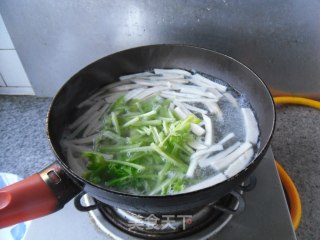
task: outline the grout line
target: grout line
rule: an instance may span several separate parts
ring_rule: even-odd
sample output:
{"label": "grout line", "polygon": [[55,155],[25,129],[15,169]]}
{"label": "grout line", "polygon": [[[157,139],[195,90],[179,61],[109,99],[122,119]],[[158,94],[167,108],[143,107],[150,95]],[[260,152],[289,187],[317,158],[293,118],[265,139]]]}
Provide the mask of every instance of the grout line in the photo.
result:
{"label": "grout line", "polygon": [[2,74],[1,73],[0,71],[0,78],[3,82],[5,85],[6,86],[0,86],[1,87],[7,87],[8,86]]}
{"label": "grout line", "polygon": [[0,87],[0,95],[35,95],[34,91],[33,91],[32,87]]}

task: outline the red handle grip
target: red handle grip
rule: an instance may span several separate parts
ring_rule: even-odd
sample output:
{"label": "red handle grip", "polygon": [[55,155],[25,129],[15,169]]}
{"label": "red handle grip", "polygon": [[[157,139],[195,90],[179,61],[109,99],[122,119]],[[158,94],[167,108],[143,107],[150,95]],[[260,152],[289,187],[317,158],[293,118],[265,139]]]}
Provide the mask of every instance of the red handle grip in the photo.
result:
{"label": "red handle grip", "polygon": [[39,217],[46,215],[55,211],[58,205],[58,201],[54,193],[38,174],[35,174],[21,181],[6,187],[0,190],[0,228],[6,227],[14,224]]}

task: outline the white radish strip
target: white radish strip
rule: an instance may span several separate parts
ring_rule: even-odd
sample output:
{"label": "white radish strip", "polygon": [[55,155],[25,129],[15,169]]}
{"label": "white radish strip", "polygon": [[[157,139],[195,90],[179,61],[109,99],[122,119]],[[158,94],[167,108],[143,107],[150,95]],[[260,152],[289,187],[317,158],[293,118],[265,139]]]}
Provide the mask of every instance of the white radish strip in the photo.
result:
{"label": "white radish strip", "polygon": [[208,109],[210,113],[214,113],[217,117],[217,118],[219,121],[223,121],[223,114],[220,108],[217,103],[204,103]]}
{"label": "white radish strip", "polygon": [[178,107],[187,115],[193,114],[183,105],[185,104],[177,101],[173,101],[174,104]]}
{"label": "white radish strip", "polygon": [[138,89],[134,89],[128,92],[125,96],[125,101],[128,101],[134,98],[145,90],[147,88],[136,88]]}
{"label": "white radish strip", "polygon": [[185,80],[183,75],[169,75],[167,76],[153,76],[148,78],[151,80],[162,81],[166,80],[164,81],[170,81],[170,82],[175,80],[179,80],[177,81],[182,83],[186,83],[190,82],[186,79]]}
{"label": "white radish strip", "polygon": [[80,109],[81,108],[86,106],[90,106],[94,104],[96,101],[97,100],[90,99],[86,99],[86,100],[77,105],[76,108]]}
{"label": "white radish strip", "polygon": [[95,102],[96,102],[95,98],[101,94],[99,91],[98,93],[96,93],[90,97],[88,98],[84,101],[77,105],[77,108],[81,108],[85,106],[91,105]]}
{"label": "white radish strip", "polygon": [[[92,123],[89,129],[88,127],[88,130],[85,136],[87,136],[91,134],[93,134],[97,132],[101,131],[101,126],[104,126],[102,125],[103,123],[103,119],[97,119],[95,123],[93,125]],[[84,133],[85,135],[85,132]]]}
{"label": "white radish strip", "polygon": [[87,127],[85,129],[82,135],[82,137],[84,137],[94,134],[98,129],[101,125],[98,125],[99,121],[99,120],[100,119],[97,118],[93,119],[91,123],[89,123]]}
{"label": "white radish strip", "polygon": [[149,88],[144,91],[135,97],[135,98],[140,99],[145,99],[145,98],[153,95],[158,93],[163,90],[168,89],[167,87],[151,87],[153,88]]}
{"label": "white radish strip", "polygon": [[101,125],[98,124],[100,119],[105,113],[109,106],[107,103],[104,107],[99,110],[95,118],[96,119],[94,119],[90,122],[89,123],[86,129],[83,134],[83,136],[87,136],[94,132],[94,130],[100,127]]}
{"label": "white radish strip", "polygon": [[190,82],[197,86],[205,88],[209,88],[208,84],[204,83],[200,81],[195,80],[195,79],[192,78],[188,80],[190,81]]}
{"label": "white radish strip", "polygon": [[189,93],[198,95],[203,96],[205,96],[207,88],[203,87],[192,86],[188,85],[178,85],[178,84],[174,86],[175,89],[179,89],[181,93]]}
{"label": "white radish strip", "polygon": [[180,97],[188,98],[192,98],[199,97],[198,95],[188,94],[180,93],[176,91],[169,90],[167,91],[163,91],[162,94],[169,95],[176,97],[178,99]]}
{"label": "white radish strip", "polygon": [[178,107],[177,106],[174,110],[176,114],[177,114],[180,119],[186,119],[187,118],[187,114],[182,111],[183,110]]}
{"label": "white radish strip", "polygon": [[[186,103],[181,103],[179,104],[183,104],[183,106],[191,111],[203,114],[207,114],[208,112],[209,111],[193,106]],[[179,101],[174,101],[177,102]]]}
{"label": "white radish strip", "polygon": [[117,81],[109,84],[104,87],[103,89],[108,90],[108,89],[116,87],[126,83],[130,83],[132,81],[130,80],[126,80],[122,81]]}
{"label": "white radish strip", "polygon": [[193,177],[195,171],[198,164],[198,161],[195,157],[193,160],[192,158],[189,164],[188,171],[187,169],[186,177],[190,178]]}
{"label": "white radish strip", "polygon": [[208,90],[210,92],[214,94],[217,98],[221,98],[223,96],[217,89],[209,87]]}
{"label": "white radish strip", "polygon": [[[158,81],[165,81],[170,82],[171,85],[176,84],[185,84],[189,83],[189,80],[188,79],[180,78],[171,78],[173,79],[168,78],[164,78],[162,79],[158,79]],[[151,80],[155,78],[156,77],[152,77]]]}
{"label": "white radish strip", "polygon": [[239,106],[237,100],[233,97],[231,93],[227,92],[222,95],[235,107],[238,108]]}
{"label": "white radish strip", "polygon": [[172,100],[176,99],[176,96],[169,94],[160,93],[160,96],[164,98],[167,98]]}
{"label": "white radish strip", "polygon": [[75,158],[72,153],[71,149],[67,149],[67,155],[68,163],[71,169],[77,173],[78,175],[82,175],[86,168],[86,161],[80,158]]}
{"label": "white radish strip", "polygon": [[82,135],[82,137],[84,137],[94,134],[95,130],[100,127],[98,124],[99,119],[98,116],[90,122],[85,129]]}
{"label": "white radish strip", "polygon": [[205,159],[204,157],[205,155],[209,155],[215,152],[223,150],[223,146],[221,145],[215,144],[210,147],[206,149],[200,150],[191,155],[191,159],[194,158],[201,158]]}
{"label": "white radish strip", "polygon": [[251,161],[254,154],[254,152],[252,148],[251,148],[248,150],[236,160],[228,167],[224,173],[224,174],[230,178],[231,177],[235,175],[244,169],[250,162]]}
{"label": "white radish strip", "polygon": [[78,105],[77,108],[80,108],[84,106],[90,105],[95,102],[96,102],[101,99],[110,95],[110,93],[106,92],[111,88],[113,88],[121,85],[125,83],[126,82],[130,82],[127,80],[122,82],[118,81],[114,82],[103,87],[97,92]]}
{"label": "white radish strip", "polygon": [[[195,94],[187,93],[182,93],[174,91],[173,91],[167,90],[169,91],[164,91],[162,92],[163,94],[176,96],[178,100],[181,96],[181,98],[199,98],[199,95]],[[218,99],[213,95],[212,94],[211,98],[210,97],[209,95],[204,95],[203,97],[208,99],[216,99],[214,100]]]}
{"label": "white radish strip", "polygon": [[203,104],[207,107],[207,108],[210,113],[214,113],[215,110],[213,106],[212,108],[212,103],[209,103],[207,102]]}
{"label": "white radish strip", "polygon": [[206,82],[210,88],[211,87],[216,88],[218,91],[224,93],[222,92],[226,92],[227,88],[228,87],[223,85],[210,80],[202,76],[203,81],[207,80],[206,81]]}
{"label": "white radish strip", "polygon": [[204,129],[198,125],[193,123],[191,123],[191,130],[195,135],[200,136],[201,136],[206,132],[205,129]]}
{"label": "white radish strip", "polygon": [[[82,154],[83,152],[88,151],[92,151],[92,147],[80,145],[74,145],[70,143],[65,143],[64,146],[65,146],[69,149],[72,150],[73,153],[76,153],[77,152]],[[92,139],[91,140],[92,142]]]}
{"label": "white radish strip", "polygon": [[211,163],[211,165],[215,170],[220,171],[226,168],[231,164],[246,151],[253,146],[252,145],[252,144],[248,142],[246,142],[241,145],[241,146],[231,153],[224,158],[222,160]]}
{"label": "white radish strip", "polygon": [[[177,98],[176,100],[180,102],[195,102],[210,103],[215,103],[219,100],[217,99],[201,98],[197,97],[199,98],[189,99],[191,98]],[[167,98],[174,99],[175,97],[171,95],[167,95],[166,94]]]}
{"label": "white radish strip", "polygon": [[157,76],[160,78],[158,79],[163,78],[175,78],[180,79],[178,78],[183,78],[186,76],[183,74],[179,73],[165,72],[167,73],[162,72],[164,73],[155,73],[155,76]]}
{"label": "white radish strip", "polygon": [[245,128],[246,134],[246,140],[247,142],[251,142],[253,144],[257,144],[258,140],[259,132],[258,125],[255,117],[251,109],[249,108],[241,108],[242,113],[243,115]]}
{"label": "white radish strip", "polygon": [[110,105],[109,104],[105,104],[105,106],[104,106],[99,110],[97,115],[95,119],[94,119],[89,123],[87,128],[83,135],[86,136],[90,135],[90,133],[91,133],[100,127],[101,127],[101,118],[106,112]]}
{"label": "white radish strip", "polygon": [[205,141],[204,141],[207,146],[208,146],[212,145],[213,141],[213,127],[211,117],[210,119],[207,115],[203,114],[202,113],[203,120],[205,124],[206,133],[205,137]]}
{"label": "white radish strip", "polygon": [[199,162],[199,166],[203,168],[208,166],[212,163],[218,161],[219,161],[231,153],[235,150],[241,145],[240,142],[239,142],[234,143],[234,144],[223,151],[216,154],[208,158],[201,159]]}
{"label": "white radish strip", "polygon": [[206,87],[200,87],[193,85],[182,85],[178,84],[180,85],[173,85],[172,89],[176,90],[180,90],[181,94],[182,93],[188,94],[187,93],[195,95],[200,95],[198,96],[202,97],[217,99],[221,97],[219,96],[223,96],[215,89],[214,90],[219,94],[215,94],[212,92],[207,90],[213,89],[214,88]]}
{"label": "white radish strip", "polygon": [[108,103],[113,103],[115,101],[121,96],[125,95],[126,92],[116,92],[111,95],[105,98],[105,101]]}
{"label": "white radish strip", "polygon": [[93,143],[93,139],[94,139],[100,134],[93,134],[93,135],[83,138],[79,138],[66,141],[65,140],[63,144],[67,144],[65,145],[72,144],[84,144]]}
{"label": "white radish strip", "polygon": [[157,74],[164,74],[164,75],[169,73],[170,74],[176,74],[180,75],[191,76],[191,73],[185,70],[179,69],[154,69],[154,72]]}
{"label": "white radish strip", "polygon": [[221,120],[223,118],[223,114],[220,108],[217,103],[213,103],[215,104],[212,104],[212,108],[215,110],[213,111],[216,115],[217,113],[217,115]]}
{"label": "white radish strip", "polygon": [[96,97],[96,98],[86,105],[87,106],[89,106],[101,101],[105,101],[105,98],[111,97],[111,96],[120,92],[122,92],[122,93],[126,91],[127,90],[118,90],[120,91],[109,92],[109,91],[102,94]]}
{"label": "white radish strip", "polygon": [[198,139],[194,141],[188,143],[188,145],[194,149],[199,150],[207,149],[209,147],[203,144],[205,143],[202,142]]}
{"label": "white radish strip", "polygon": [[163,81],[149,80],[140,79],[131,80],[137,84],[144,86],[165,86],[170,87],[171,85],[171,83],[167,81]]}
{"label": "white radish strip", "polygon": [[96,102],[102,100],[103,100],[108,97],[109,97],[115,94],[116,93],[111,92],[107,92],[95,98],[95,100]]}
{"label": "white radish strip", "polygon": [[99,97],[101,99],[113,98],[113,96],[116,96],[114,95],[119,96],[123,95],[127,92],[125,91],[120,91],[118,92],[109,92],[106,94]]}
{"label": "white radish strip", "polygon": [[119,86],[109,89],[111,90],[108,91],[113,92],[127,91],[141,87],[139,84],[124,84]]}
{"label": "white radish strip", "polygon": [[222,145],[226,143],[228,141],[234,137],[235,137],[235,134],[234,133],[230,133],[228,134],[224,137],[224,138],[220,140],[217,144],[221,144]]}
{"label": "white radish strip", "polygon": [[97,118],[100,119],[109,107],[111,105],[109,104],[105,104],[102,108],[98,110],[98,113]]}
{"label": "white radish strip", "polygon": [[182,77],[183,79],[185,76],[185,74],[179,73],[168,72],[164,73],[159,73],[155,75],[159,75],[161,77],[166,77],[170,78],[179,76],[178,77],[178,78]]}
{"label": "white radish strip", "polygon": [[155,74],[148,72],[143,72],[141,73],[137,73],[128,75],[120,76],[119,78],[121,81],[126,80],[137,78],[142,77],[147,77],[152,76]]}
{"label": "white radish strip", "polygon": [[227,178],[224,174],[220,173],[207,179],[201,182],[191,186],[187,188],[183,191],[184,193],[191,192],[199,190],[213,186],[217,184],[226,180]]}
{"label": "white radish strip", "polygon": [[[92,104],[92,100],[94,102],[96,102],[96,98],[100,95],[104,93],[105,90],[106,92],[106,86],[104,87],[100,90],[94,94],[92,95],[88,98],[79,104],[78,103],[77,108],[82,108],[83,106],[90,105],[91,102]],[[118,81],[117,83],[119,83]]]}
{"label": "white radish strip", "polygon": [[93,105],[85,112],[71,124],[69,126],[70,129],[72,129],[76,127],[80,124],[90,116],[96,111],[104,104],[105,104],[105,101],[100,101]]}
{"label": "white radish strip", "polygon": [[[206,88],[201,87],[191,86],[187,85],[187,86],[180,88],[180,92],[186,94],[199,95],[199,97],[210,98],[214,99],[218,99],[218,98],[215,94],[206,91]],[[192,90],[193,88],[193,92]]]}
{"label": "white radish strip", "polygon": [[[215,99],[219,99],[219,97],[211,92],[206,92],[204,95],[204,97]],[[208,89],[210,89],[209,87]]]}
{"label": "white radish strip", "polygon": [[91,122],[98,116],[99,112],[97,112],[93,114],[79,125],[76,129],[75,128],[69,136],[68,134],[68,139],[72,139],[76,137],[79,133],[87,127],[90,122]]}
{"label": "white radish strip", "polygon": [[193,81],[189,80],[192,82],[198,85],[199,81],[200,82],[202,83],[208,87],[212,87],[217,89],[217,90],[221,92],[225,92],[227,88],[226,86],[222,85],[212,81],[207,78],[206,78],[199,74],[195,74],[191,76]]}

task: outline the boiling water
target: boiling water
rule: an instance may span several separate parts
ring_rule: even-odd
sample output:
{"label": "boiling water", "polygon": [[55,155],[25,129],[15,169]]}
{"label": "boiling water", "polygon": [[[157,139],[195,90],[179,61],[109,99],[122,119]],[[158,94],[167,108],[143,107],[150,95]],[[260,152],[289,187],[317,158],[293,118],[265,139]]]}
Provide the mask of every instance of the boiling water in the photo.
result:
{"label": "boiling water", "polygon": [[[217,104],[222,113],[222,119],[218,117],[216,113],[212,113],[208,112],[207,116],[210,117],[213,124],[213,144],[218,142],[229,133],[234,133],[235,137],[223,145],[225,150],[227,148],[237,141],[245,143],[246,133],[243,116],[241,111],[241,107],[250,107],[250,105],[246,98],[225,82],[208,75],[200,73],[203,76],[217,83],[227,87],[227,93],[231,94],[236,99],[238,107],[236,107],[224,96],[220,98]],[[70,137],[70,131],[66,130],[64,138],[62,142],[63,147],[65,148],[68,161],[71,167],[77,174],[82,175],[86,168],[87,160],[81,157],[81,151],[86,151],[93,148],[92,144],[96,140],[88,141],[84,144],[73,148],[71,151],[67,151],[68,147],[65,143],[71,140]],[[219,174],[211,167],[201,168],[197,167],[194,174],[194,179],[204,179]],[[187,104],[203,109],[207,109],[207,106],[203,103],[198,102],[193,104],[189,103]],[[125,189],[129,193],[138,195],[142,193],[131,189]],[[74,138],[83,138],[82,133],[84,131],[80,131]],[[201,114],[194,112],[195,115],[202,119]],[[82,109],[80,107],[78,115],[81,116]],[[259,141],[254,147],[255,151],[259,145]],[[202,136],[200,140],[204,141],[204,136]],[[188,86],[195,85],[189,83]],[[101,121],[99,121],[100,125]]]}
{"label": "boiling water", "polygon": [[[230,133],[234,133],[235,137],[224,145],[225,149],[229,147],[237,141],[241,142],[245,142],[246,132],[243,115],[241,111],[242,107],[251,109],[255,115],[256,120],[257,118],[255,112],[251,106],[249,102],[245,96],[237,91],[229,84],[224,81],[207,74],[197,72],[201,75],[212,81],[227,87],[227,91],[226,92],[231,94],[237,102],[238,106],[239,107],[235,107],[226,97],[221,97],[217,103],[220,109],[223,114],[223,120],[219,119],[215,113],[208,113],[207,116],[209,116],[213,124],[214,143],[217,143],[225,136]],[[205,179],[216,174],[221,173],[216,171],[211,167],[206,167],[204,168],[197,168],[195,172],[195,177]],[[205,104],[199,103],[195,103],[194,106],[204,109],[206,109]],[[260,139],[257,143],[253,148],[256,153],[260,144]],[[201,114],[195,114],[199,117],[201,117]],[[204,141],[204,137],[202,137],[202,141]]]}

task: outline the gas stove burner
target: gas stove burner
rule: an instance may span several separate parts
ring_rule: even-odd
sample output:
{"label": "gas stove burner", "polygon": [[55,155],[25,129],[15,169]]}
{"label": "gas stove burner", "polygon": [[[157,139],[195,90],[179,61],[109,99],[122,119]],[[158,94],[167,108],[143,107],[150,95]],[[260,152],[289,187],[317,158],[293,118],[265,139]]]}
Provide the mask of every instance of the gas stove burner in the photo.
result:
{"label": "gas stove burner", "polygon": [[201,230],[214,222],[219,222],[219,218],[224,214],[223,211],[216,209],[215,206],[218,206],[222,208],[230,208],[231,211],[237,208],[238,200],[235,200],[230,194],[219,201],[220,202],[203,207],[179,213],[171,214],[145,214],[137,213],[107,206],[102,206],[99,208],[102,214],[113,224],[123,231],[131,235],[142,238],[155,239],[172,239],[183,238]]}
{"label": "gas stove burner", "polygon": [[100,230],[112,239],[190,239],[207,239],[215,235],[231,220],[233,216],[243,211],[245,207],[245,203],[243,197],[243,193],[251,190],[255,187],[256,181],[255,177],[251,176],[248,180],[243,183],[238,189],[229,193],[218,201],[199,208],[193,209],[179,213],[165,214],[153,214],[151,213],[143,214],[112,207],[98,201],[84,193],[79,195],[75,200],[75,206],[82,211],[88,211],[91,218]]}
{"label": "gas stove burner", "polygon": [[[207,239],[217,233],[232,219],[233,215],[242,211],[244,207],[244,203],[240,194],[234,192],[229,194],[217,202],[201,208],[191,210],[187,212],[161,215],[157,214],[139,214],[112,207],[106,205],[102,205],[97,209],[89,211],[90,216],[100,230],[113,239]],[[85,206],[90,206],[96,203],[94,199],[88,195],[84,195],[83,199]]]}

